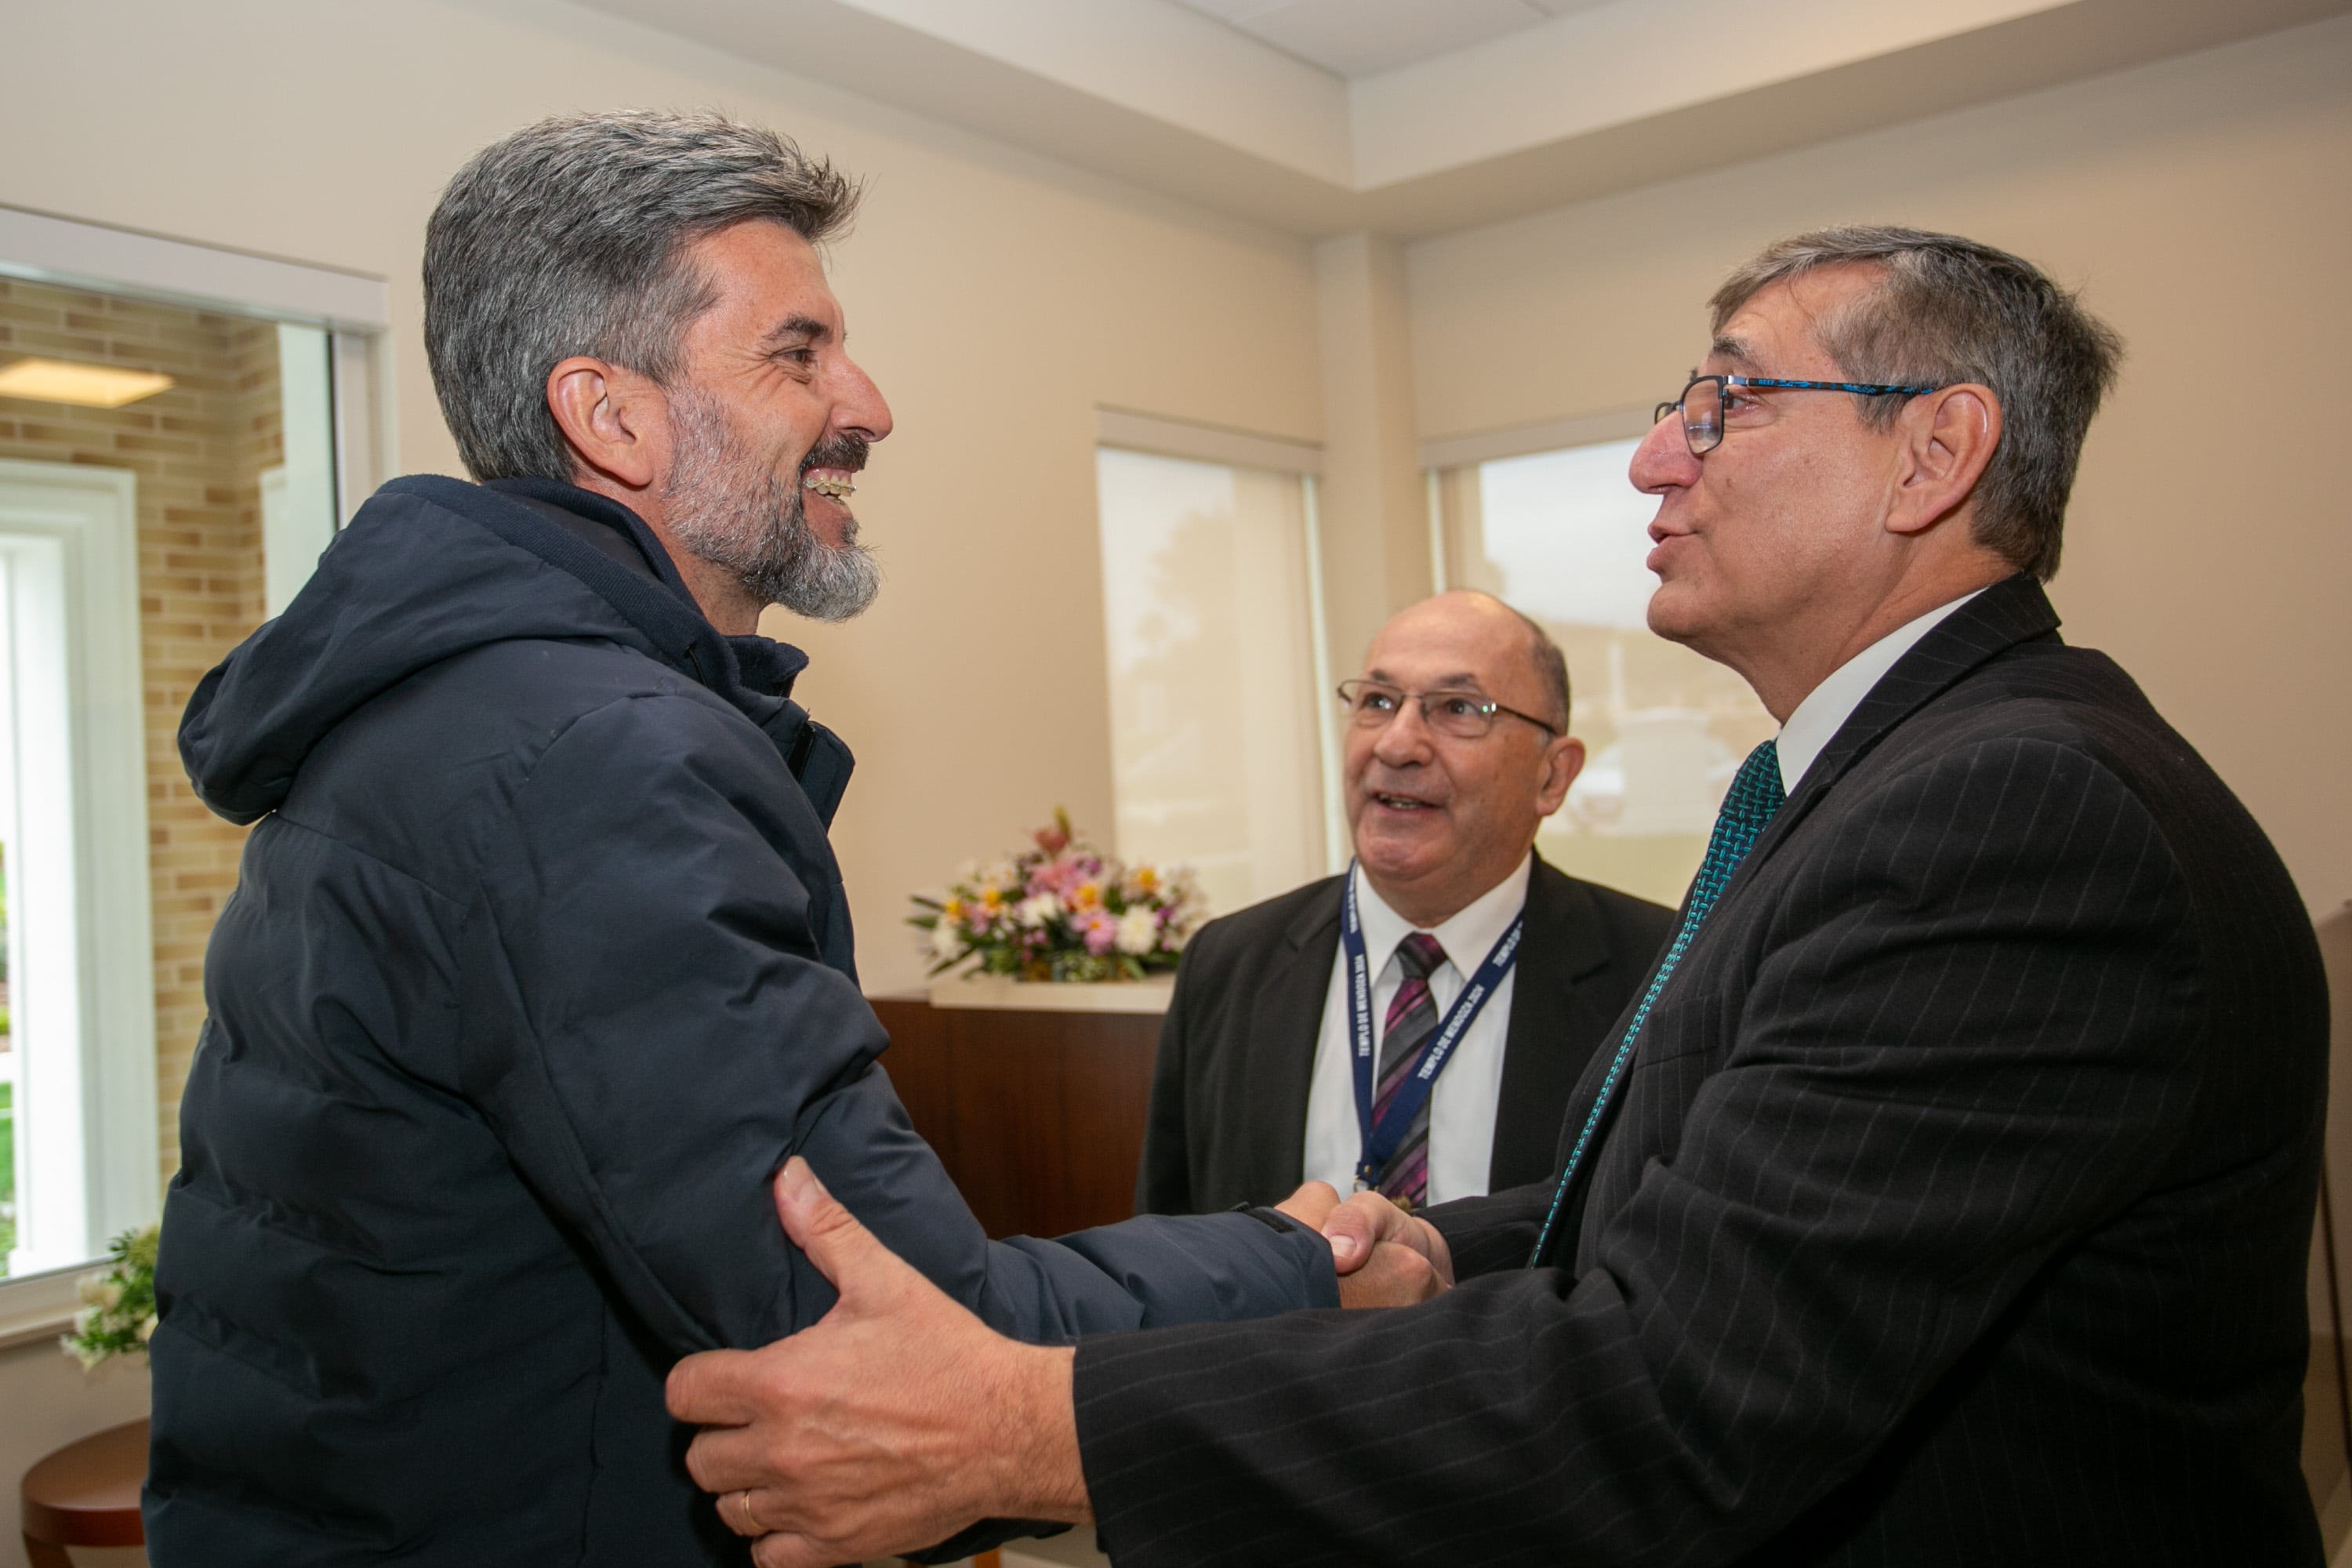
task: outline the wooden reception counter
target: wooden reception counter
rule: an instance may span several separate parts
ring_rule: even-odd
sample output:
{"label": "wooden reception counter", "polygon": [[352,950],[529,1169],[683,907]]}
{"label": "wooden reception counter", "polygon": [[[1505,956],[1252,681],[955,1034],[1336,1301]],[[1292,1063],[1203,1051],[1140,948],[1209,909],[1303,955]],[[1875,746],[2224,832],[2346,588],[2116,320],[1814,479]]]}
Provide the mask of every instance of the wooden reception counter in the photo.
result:
{"label": "wooden reception counter", "polygon": [[[1133,1186],[1141,1144],[1160,1018],[1157,1011],[1136,1011],[1141,997],[1121,994],[1118,1012],[1083,1008],[1075,995],[1055,995],[1051,1008],[1017,1005],[940,1006],[923,994],[873,997],[873,1005],[892,1042],[882,1060],[918,1131],[933,1146],[990,1236],[1050,1236],[1127,1218],[1133,1211]],[[1095,988],[1065,986],[1056,993],[1082,993]]]}

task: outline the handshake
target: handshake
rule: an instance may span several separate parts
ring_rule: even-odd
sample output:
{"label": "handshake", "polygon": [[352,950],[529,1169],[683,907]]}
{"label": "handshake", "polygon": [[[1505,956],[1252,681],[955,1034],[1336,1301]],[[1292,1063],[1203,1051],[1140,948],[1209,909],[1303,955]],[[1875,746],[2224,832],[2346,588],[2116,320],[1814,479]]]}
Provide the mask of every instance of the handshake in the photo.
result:
{"label": "handshake", "polygon": [[[754,1352],[710,1352],[682,1360],[668,1378],[667,1405],[676,1419],[702,1427],[689,1448],[688,1468],[731,1531],[752,1539],[759,1568],[816,1568],[926,1547],[986,1517],[1084,1522],[1093,1518],[1081,1468],[1073,1398],[1074,1350],[1028,1345],[1000,1336],[887,1249],[828,1194],[803,1160],[794,1156],[777,1177],[773,1192],[782,1228],[840,1292],[836,1306],[812,1328]],[[1344,1308],[1402,1307],[1436,1296],[1454,1283],[1449,1248],[1435,1228],[1373,1192],[1341,1200],[1325,1183],[1304,1184],[1277,1208],[1328,1238]]]}

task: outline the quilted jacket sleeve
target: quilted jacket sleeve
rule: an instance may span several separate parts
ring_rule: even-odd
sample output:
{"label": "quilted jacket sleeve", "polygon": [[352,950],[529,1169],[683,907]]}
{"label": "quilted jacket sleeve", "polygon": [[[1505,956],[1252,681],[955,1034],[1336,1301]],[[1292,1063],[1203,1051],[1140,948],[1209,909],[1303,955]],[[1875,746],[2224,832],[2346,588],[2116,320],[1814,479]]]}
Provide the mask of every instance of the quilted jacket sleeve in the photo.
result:
{"label": "quilted jacket sleeve", "polygon": [[462,936],[462,1000],[469,1095],[492,1117],[520,1169],[647,1325],[675,1352],[761,1344],[816,1321],[835,1300],[831,1287],[781,1234],[768,1182],[790,1153],[803,1154],[840,1200],[893,1249],[999,1331],[1038,1342],[1146,1325],[1255,1315],[1336,1300],[1328,1249],[1310,1231],[1278,1231],[1244,1215],[1150,1220],[1050,1241],[989,1242],[876,1064],[887,1039],[854,983],[816,958],[807,895],[778,851],[815,819],[766,740],[698,692],[629,696],[588,713],[552,741],[513,802],[510,830],[489,856]]}

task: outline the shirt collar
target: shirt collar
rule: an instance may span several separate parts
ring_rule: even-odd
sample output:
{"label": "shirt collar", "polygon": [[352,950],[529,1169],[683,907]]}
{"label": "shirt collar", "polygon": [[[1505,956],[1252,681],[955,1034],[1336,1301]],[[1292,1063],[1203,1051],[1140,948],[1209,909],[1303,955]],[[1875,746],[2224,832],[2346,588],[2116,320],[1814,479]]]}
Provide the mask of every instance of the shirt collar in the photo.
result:
{"label": "shirt collar", "polygon": [[[1532,850],[1502,880],[1432,931],[1458,973],[1466,976],[1475,970],[1525,905],[1532,872]],[[1388,905],[1358,866],[1352,872],[1370,973],[1378,977],[1405,936],[1417,928]]]}
{"label": "shirt collar", "polygon": [[1785,793],[1792,796],[1805,773],[1868,693],[1903,656],[1940,622],[1984,590],[1979,589],[1937,607],[1892,631],[1841,665],[1798,705],[1780,731],[1776,749]]}

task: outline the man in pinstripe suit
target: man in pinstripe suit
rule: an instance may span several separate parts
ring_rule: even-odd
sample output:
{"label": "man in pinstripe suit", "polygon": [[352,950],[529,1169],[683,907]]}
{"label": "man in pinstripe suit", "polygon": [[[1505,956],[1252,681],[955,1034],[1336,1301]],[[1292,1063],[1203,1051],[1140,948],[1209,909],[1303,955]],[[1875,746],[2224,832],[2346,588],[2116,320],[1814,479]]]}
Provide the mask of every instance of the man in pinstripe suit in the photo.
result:
{"label": "man in pinstripe suit", "polygon": [[1457,1286],[1416,1307],[1110,1335],[1060,1351],[999,1342],[877,1247],[795,1165],[779,1190],[786,1226],[844,1288],[835,1317],[782,1346],[687,1363],[672,1381],[672,1409],[704,1423],[693,1466],[706,1488],[745,1489],[767,1568],[915,1542],[981,1514],[1096,1521],[1117,1563],[2318,1563],[2321,1542],[2297,1472],[2304,1290],[2325,1092],[2326,994],[2313,934],[2284,867],[2242,806],[2109,659],[2063,645],[2044,594],[2081,439],[2117,359],[2116,340],[2028,263],[1948,235],[1848,228],[1777,244],[1717,292],[1709,360],[1641,446],[1633,481],[1657,497],[1652,626],[1740,670],[1784,727],[1742,770],[1669,952],[1571,1100],[1558,1181],[1406,1215],[1360,1195],[1324,1217],[1338,1268]]}

